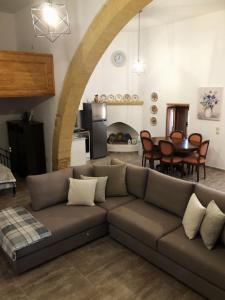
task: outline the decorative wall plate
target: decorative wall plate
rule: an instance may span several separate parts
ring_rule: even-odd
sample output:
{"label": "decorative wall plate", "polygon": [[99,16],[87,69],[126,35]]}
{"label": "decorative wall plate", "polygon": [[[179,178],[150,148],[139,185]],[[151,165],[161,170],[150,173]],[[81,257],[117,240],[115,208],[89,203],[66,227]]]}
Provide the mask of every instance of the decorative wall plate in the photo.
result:
{"label": "decorative wall plate", "polygon": [[116,100],[120,101],[121,99],[122,101],[123,97],[121,94],[117,94],[116,96]]}
{"label": "decorative wall plate", "polygon": [[110,95],[109,94],[107,98],[110,102],[111,101],[115,100],[115,96],[111,94]]}
{"label": "decorative wall plate", "polygon": [[107,96],[104,94],[103,93],[100,97],[100,100],[103,101],[107,100]]}
{"label": "decorative wall plate", "polygon": [[153,114],[157,114],[158,111],[158,107],[156,105],[152,105],[151,108],[152,115]]}
{"label": "decorative wall plate", "polygon": [[132,100],[136,101],[139,100],[139,96],[135,94],[133,95],[132,96]]}
{"label": "decorative wall plate", "polygon": [[153,102],[157,102],[158,100],[158,94],[155,92],[154,91],[151,95],[151,98]]}
{"label": "decorative wall plate", "polygon": [[125,94],[123,97],[124,100],[131,100],[131,96],[129,94]]}
{"label": "decorative wall plate", "polygon": [[156,126],[157,124],[157,118],[155,117],[151,117],[150,121],[152,126]]}

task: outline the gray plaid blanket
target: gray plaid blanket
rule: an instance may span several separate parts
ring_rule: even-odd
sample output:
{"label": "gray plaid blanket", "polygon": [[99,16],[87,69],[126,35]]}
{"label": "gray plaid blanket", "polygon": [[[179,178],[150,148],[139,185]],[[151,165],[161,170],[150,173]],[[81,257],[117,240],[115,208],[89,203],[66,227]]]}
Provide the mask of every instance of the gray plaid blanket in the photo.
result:
{"label": "gray plaid blanket", "polygon": [[0,245],[10,258],[15,261],[16,259],[16,252],[21,249],[39,241],[47,237],[51,236],[51,232],[42,224],[33,217],[25,208],[21,207],[14,208],[10,207],[0,211]]}

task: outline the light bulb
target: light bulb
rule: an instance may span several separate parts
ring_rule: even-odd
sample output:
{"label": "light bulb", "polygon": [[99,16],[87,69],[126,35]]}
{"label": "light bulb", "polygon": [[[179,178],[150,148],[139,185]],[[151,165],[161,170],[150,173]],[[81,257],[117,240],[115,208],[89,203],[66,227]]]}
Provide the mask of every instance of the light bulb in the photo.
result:
{"label": "light bulb", "polygon": [[134,73],[140,74],[145,72],[145,65],[143,61],[139,60],[138,60],[136,61],[135,61],[132,68]]}
{"label": "light bulb", "polygon": [[42,10],[42,14],[44,22],[48,25],[48,26],[56,28],[59,23],[60,19],[58,15],[57,9],[54,7],[53,7],[51,3],[45,3],[43,6]]}

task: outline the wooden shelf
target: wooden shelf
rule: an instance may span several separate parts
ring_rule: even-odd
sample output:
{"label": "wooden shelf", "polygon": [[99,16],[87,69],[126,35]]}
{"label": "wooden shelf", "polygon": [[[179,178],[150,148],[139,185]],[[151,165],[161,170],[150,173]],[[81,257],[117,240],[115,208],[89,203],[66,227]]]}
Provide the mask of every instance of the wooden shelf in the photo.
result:
{"label": "wooden shelf", "polygon": [[144,101],[139,100],[135,101],[129,100],[124,100],[118,101],[119,100],[115,101],[106,101],[105,103],[108,105],[143,105],[144,103]]}
{"label": "wooden shelf", "polygon": [[11,51],[0,51],[0,97],[4,98],[9,97],[23,97],[46,96],[51,96],[55,95],[54,73],[53,62],[53,56],[49,54],[29,53],[25,52]]}

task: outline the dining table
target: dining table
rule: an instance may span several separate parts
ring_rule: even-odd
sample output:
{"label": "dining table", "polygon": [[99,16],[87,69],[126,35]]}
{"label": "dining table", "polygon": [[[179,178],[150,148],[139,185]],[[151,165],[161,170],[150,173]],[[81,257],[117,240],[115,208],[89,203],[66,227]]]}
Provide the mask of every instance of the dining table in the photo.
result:
{"label": "dining table", "polygon": [[172,139],[169,137],[152,137],[151,139],[153,143],[156,147],[159,146],[159,141],[162,140],[171,142],[174,146],[175,152],[185,153],[188,154],[195,151],[199,149],[199,144],[195,143],[191,143],[188,139],[189,138],[179,139]]}

